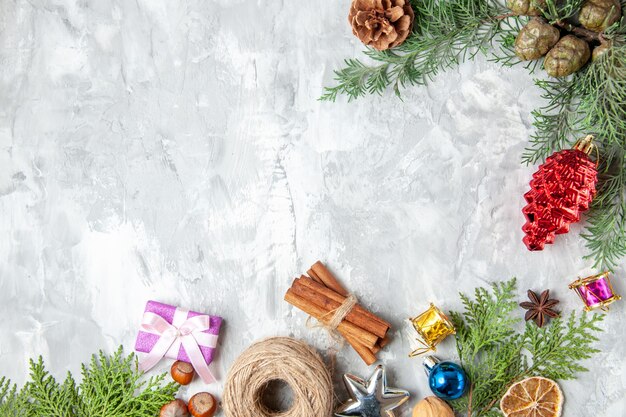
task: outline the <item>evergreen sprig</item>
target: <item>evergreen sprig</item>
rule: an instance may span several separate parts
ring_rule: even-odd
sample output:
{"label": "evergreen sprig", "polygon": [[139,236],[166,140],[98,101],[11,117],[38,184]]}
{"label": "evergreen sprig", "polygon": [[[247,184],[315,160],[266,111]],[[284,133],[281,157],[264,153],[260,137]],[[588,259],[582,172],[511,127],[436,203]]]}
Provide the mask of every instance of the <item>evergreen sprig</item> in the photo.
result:
{"label": "evergreen sprig", "polygon": [[31,404],[30,411],[32,416],[51,416],[68,417],[76,415],[74,411],[79,399],[76,384],[69,372],[63,383],[57,382],[53,376],[45,369],[42,357],[39,357],[37,362],[30,360],[30,374],[31,380],[26,386],[24,394],[28,395]]}
{"label": "evergreen sprig", "polygon": [[113,416],[136,417],[155,417],[162,405],[172,400],[178,389],[178,385],[174,383],[164,383],[165,374],[147,378],[138,371],[136,357],[132,354],[124,358],[121,346],[113,355],[107,356],[101,350],[98,355],[93,355],[89,365],[82,364],[82,381],[78,385],[69,372],[61,384],[46,370],[41,356],[37,361],[30,361],[30,381],[26,383],[23,389],[19,390],[4,377],[0,379],[0,416],[14,417],[109,417]]}
{"label": "evergreen sprig", "polygon": [[[535,81],[546,104],[532,112],[535,130],[522,157],[522,163],[535,164],[543,161],[552,153],[572,146],[577,139],[588,134],[594,134],[600,152],[599,167],[600,175],[599,192],[588,215],[588,224],[582,236],[589,251],[587,257],[593,261],[595,267],[612,269],[626,253],[626,17],[597,36],[597,42],[610,43],[611,50],[570,77],[557,79],[542,77]],[[440,72],[459,64],[491,49],[490,59],[504,66],[523,65],[533,74],[543,61],[520,62],[514,52],[514,41],[520,30],[528,21],[527,17],[513,15],[497,0],[411,0],[415,13],[414,30],[405,43],[392,50],[382,51],[367,49],[364,54],[370,58],[369,63],[356,59],[347,59],[344,68],[335,71],[336,85],[326,88],[321,99],[335,101],[339,95],[347,95],[350,101],[368,94],[380,94],[391,88],[399,96],[402,89],[412,85],[426,84]],[[560,1],[546,0],[543,12],[545,18],[559,27],[566,27],[570,18],[578,12],[583,0]],[[626,0],[621,0],[622,10],[626,10]]]}
{"label": "evergreen sprig", "polygon": [[17,386],[12,384],[6,377],[0,377],[0,416],[7,417],[20,417],[25,415],[29,415],[30,405],[28,401],[28,396],[22,391],[17,391]]}
{"label": "evergreen sprig", "polygon": [[591,358],[599,350],[592,347],[592,343],[599,340],[594,334],[602,330],[597,326],[604,316],[600,314],[583,314],[578,317],[573,311],[567,320],[560,318],[553,319],[548,326],[540,328],[531,323],[527,323],[523,339],[523,347],[532,359],[532,363],[524,371],[526,375],[539,375],[553,379],[574,379],[577,373],[588,371],[579,361]]}
{"label": "evergreen sprig", "polygon": [[535,84],[542,90],[542,97],[548,103],[540,109],[533,110],[532,114],[534,121],[535,132],[531,135],[528,146],[522,156],[522,162],[526,164],[535,164],[544,160],[553,153],[564,148],[570,147],[574,144],[572,139],[581,135],[583,131],[582,122],[584,115],[580,113],[578,103],[580,95],[580,86],[575,80],[579,77],[575,75],[567,79],[547,80],[543,79],[535,80]]}
{"label": "evergreen sprig", "polygon": [[335,101],[339,94],[345,94],[352,100],[367,94],[380,94],[390,87],[399,95],[401,89],[409,85],[424,84],[432,79],[441,71],[454,66],[487,50],[495,35],[502,31],[501,24],[504,18],[508,16],[507,11],[499,3],[482,0],[457,0],[451,1],[429,0],[411,2],[415,10],[414,32],[402,45],[392,51],[380,51],[370,48],[364,53],[374,61],[373,65],[368,65],[357,59],[349,59],[345,61],[346,67],[335,72],[336,86],[326,88],[321,100]]}
{"label": "evergreen sprig", "polygon": [[472,384],[469,394],[451,403],[456,411],[472,417],[501,417],[496,404],[512,384],[526,377],[539,375],[554,379],[574,379],[577,373],[586,371],[579,361],[590,358],[597,351],[592,344],[599,339],[595,334],[601,331],[597,324],[603,319],[604,315],[583,313],[579,315],[573,312],[566,321],[560,318],[552,320],[547,327],[539,328],[529,321],[521,333],[515,330],[520,320],[512,314],[517,309],[516,294],[516,279],[504,282],[492,284],[491,288],[477,288],[473,300],[461,293],[465,312],[451,312],[450,315],[457,331],[456,340],[459,359]]}

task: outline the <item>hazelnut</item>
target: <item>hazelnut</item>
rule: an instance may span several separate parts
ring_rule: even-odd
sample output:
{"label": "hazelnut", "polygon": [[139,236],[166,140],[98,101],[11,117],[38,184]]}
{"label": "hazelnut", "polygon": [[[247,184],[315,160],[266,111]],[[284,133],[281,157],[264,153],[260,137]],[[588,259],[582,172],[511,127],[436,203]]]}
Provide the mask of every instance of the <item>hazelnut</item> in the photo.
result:
{"label": "hazelnut", "polygon": [[430,396],[423,399],[417,403],[413,410],[412,417],[455,417],[454,412],[446,402],[439,398],[434,396]]}
{"label": "hazelnut", "polygon": [[180,399],[175,400],[168,403],[163,406],[160,411],[159,417],[189,417],[189,412],[187,406],[184,401]]}
{"label": "hazelnut", "polygon": [[193,379],[195,373],[193,368],[191,364],[181,361],[177,361],[172,364],[171,370],[171,375],[174,380],[178,383],[182,385],[186,385],[190,384]]}
{"label": "hazelnut", "polygon": [[215,413],[217,409],[217,402],[213,396],[209,393],[205,392],[200,392],[191,397],[188,404],[188,409],[193,417],[212,417]]}

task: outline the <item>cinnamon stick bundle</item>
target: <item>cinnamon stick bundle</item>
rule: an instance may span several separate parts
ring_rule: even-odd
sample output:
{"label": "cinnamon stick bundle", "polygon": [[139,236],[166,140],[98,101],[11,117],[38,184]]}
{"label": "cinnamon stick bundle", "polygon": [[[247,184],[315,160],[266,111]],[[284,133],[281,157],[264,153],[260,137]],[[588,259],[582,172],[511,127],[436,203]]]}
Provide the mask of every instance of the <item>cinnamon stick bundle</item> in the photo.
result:
{"label": "cinnamon stick bundle", "polygon": [[[330,293],[338,295],[328,288],[324,287],[307,277],[304,276],[295,280],[290,290],[296,294],[310,301],[319,307],[327,311],[332,311],[338,309],[345,300],[345,296],[333,297]],[[381,320],[357,304],[346,316],[345,320],[377,336],[377,338],[384,338],[390,326],[389,324]]]}
{"label": "cinnamon stick bundle", "polygon": [[[295,279],[291,287],[285,295],[285,301],[298,308],[326,325],[330,323],[338,309],[342,308],[347,309],[349,305],[343,306],[347,301],[349,294],[326,267],[318,260],[308,271],[308,276],[303,275]],[[389,323],[373,314],[361,306],[357,304],[344,316],[336,329],[369,366],[376,361],[376,355],[389,341],[387,333],[391,327]],[[350,300],[354,303],[354,297]]]}

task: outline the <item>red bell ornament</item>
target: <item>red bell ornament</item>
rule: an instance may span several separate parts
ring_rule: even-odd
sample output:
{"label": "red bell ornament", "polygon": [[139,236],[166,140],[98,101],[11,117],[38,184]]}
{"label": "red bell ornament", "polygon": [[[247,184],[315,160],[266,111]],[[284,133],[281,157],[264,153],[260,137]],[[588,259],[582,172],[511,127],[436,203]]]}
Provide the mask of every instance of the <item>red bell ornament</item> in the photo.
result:
{"label": "red bell ornament", "polygon": [[562,150],[550,156],[546,160],[533,175],[530,185],[531,189],[523,196],[528,204],[522,209],[526,222],[522,228],[525,234],[523,241],[530,251],[543,250],[545,244],[552,244],[557,234],[568,233],[570,224],[579,221],[581,213],[589,209],[591,203],[596,193],[597,175],[597,162],[592,161],[590,155],[592,151],[597,149],[592,142],[593,136],[589,135],[576,143],[572,149]]}

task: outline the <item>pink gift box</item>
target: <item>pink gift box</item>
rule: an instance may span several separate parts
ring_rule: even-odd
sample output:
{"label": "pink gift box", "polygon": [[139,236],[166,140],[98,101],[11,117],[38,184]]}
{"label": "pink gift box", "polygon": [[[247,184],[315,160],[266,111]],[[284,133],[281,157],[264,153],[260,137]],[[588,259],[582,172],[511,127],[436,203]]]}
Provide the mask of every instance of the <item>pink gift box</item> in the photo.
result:
{"label": "pink gift box", "polygon": [[[201,333],[207,334],[208,339],[218,337],[222,322],[222,318],[218,316],[212,316],[192,311],[183,310],[174,306],[154,301],[148,301],[146,305],[145,312],[153,313],[161,317],[170,324],[177,325],[181,323],[174,323],[175,320],[179,321],[202,315],[210,317],[210,327]],[[136,339],[135,350],[139,352],[147,353],[151,352],[160,337],[160,335],[140,330]],[[165,357],[190,363],[191,362],[183,346],[179,344],[175,344],[166,352]],[[207,365],[211,363],[214,356],[215,348],[210,346],[203,346],[200,340],[198,345]]]}

